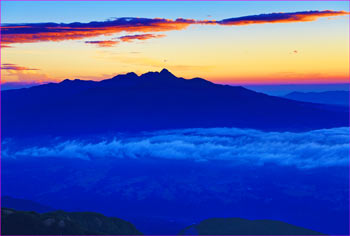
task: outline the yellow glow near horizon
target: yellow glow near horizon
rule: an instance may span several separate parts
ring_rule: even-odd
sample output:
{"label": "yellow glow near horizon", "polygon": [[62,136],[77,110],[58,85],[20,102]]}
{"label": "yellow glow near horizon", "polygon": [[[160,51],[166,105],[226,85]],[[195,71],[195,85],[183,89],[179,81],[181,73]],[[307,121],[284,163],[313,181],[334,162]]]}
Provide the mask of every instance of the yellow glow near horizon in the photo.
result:
{"label": "yellow glow near horizon", "polygon": [[[215,82],[243,84],[258,83],[331,83],[348,82],[349,76],[349,29],[348,16],[347,19],[335,20],[324,19],[320,22],[293,23],[281,25],[273,24],[231,27],[227,26],[190,26],[187,30],[166,32],[166,37],[139,42],[121,43],[113,47],[101,48],[91,45],[85,44],[83,40],[71,40],[59,42],[49,42],[18,44],[14,44],[12,48],[2,48],[1,58],[3,63],[11,63],[40,70],[19,72],[7,70],[1,70],[2,82],[19,81],[23,82],[42,81],[58,81],[68,78],[72,79],[77,78],[99,80],[109,78],[117,74],[133,71],[139,74],[149,71],[158,71],[165,67],[176,75],[185,78],[201,77]],[[107,39],[112,36],[98,38]]]}

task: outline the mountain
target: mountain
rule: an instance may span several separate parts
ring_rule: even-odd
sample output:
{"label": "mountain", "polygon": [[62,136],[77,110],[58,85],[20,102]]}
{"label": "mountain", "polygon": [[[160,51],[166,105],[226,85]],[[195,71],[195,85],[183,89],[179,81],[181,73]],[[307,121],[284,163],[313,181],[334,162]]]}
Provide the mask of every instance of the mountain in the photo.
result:
{"label": "mountain", "polygon": [[2,83],[0,87],[1,87],[1,91],[6,90],[16,89],[32,87],[33,86],[40,85],[40,83],[36,83],[32,82],[33,83],[19,82],[4,82],[6,83]]}
{"label": "mountain", "polygon": [[331,104],[336,105],[349,106],[349,91],[328,91],[324,92],[293,92],[288,94],[283,97],[285,98],[300,101],[316,103],[325,104]]}
{"label": "mountain", "polygon": [[202,221],[198,224],[187,227],[180,232],[180,235],[187,235],[191,234],[204,235],[324,235],[318,232],[307,229],[289,224],[280,221],[268,220],[249,220],[238,218],[213,218]]}
{"label": "mountain", "polygon": [[111,132],[129,132],[184,128],[229,127],[250,128],[266,130],[298,131],[333,127],[348,126],[348,110],[336,106],[305,103],[267,95],[249,90],[240,86],[232,86],[215,84],[200,78],[187,79],[176,77],[164,68],[161,72],[149,72],[140,76],[133,73],[123,74],[103,81],[65,80],[59,83],[53,83],[21,89],[2,91],[2,137],[32,137],[36,135],[48,135],[61,136],[84,135]]}
{"label": "mountain", "polygon": [[40,214],[32,211],[19,211],[7,208],[1,208],[1,235],[143,235],[135,227],[135,226],[128,222],[114,217],[107,217],[101,214],[89,212],[70,212],[58,211]]}
{"label": "mountain", "polygon": [[54,210],[53,208],[46,206],[36,202],[30,200],[14,198],[9,196],[2,196],[1,199],[1,206],[3,207],[16,209],[26,211],[35,211],[40,213],[52,211]]}
{"label": "mountain", "polygon": [[[8,208],[1,208],[1,235],[142,235],[142,233],[136,229],[134,225],[126,221],[113,217],[107,217],[101,214],[92,212],[71,212],[57,211],[39,214],[33,211],[19,211]],[[315,231],[285,223],[281,221],[267,220],[249,220],[238,218],[211,218],[194,225],[189,226],[180,231],[179,235],[274,235],[324,235]]]}

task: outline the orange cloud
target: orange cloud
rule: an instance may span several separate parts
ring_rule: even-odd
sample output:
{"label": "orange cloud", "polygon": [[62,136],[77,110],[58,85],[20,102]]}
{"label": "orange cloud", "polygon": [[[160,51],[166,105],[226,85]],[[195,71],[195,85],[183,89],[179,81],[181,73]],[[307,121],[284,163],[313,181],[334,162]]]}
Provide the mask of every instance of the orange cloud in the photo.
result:
{"label": "orange cloud", "polygon": [[47,23],[19,24],[5,24],[1,26],[1,47],[9,47],[9,44],[18,43],[29,43],[45,41],[54,41],[73,40],[99,36],[104,35],[110,35],[122,32],[141,32],[145,33],[152,32],[160,32],[176,30],[182,30],[189,26],[194,24],[217,25],[244,25],[270,23],[282,23],[299,22],[314,21],[321,17],[327,17],[349,15],[347,11],[338,11],[327,10],[323,11],[309,11],[286,13],[275,13],[238,17],[226,19],[220,21],[212,20],[201,20],[185,19],[179,18],[175,20],[156,18],[151,19],[147,18],[118,18],[114,20],[96,22],[82,23],[77,22],[68,24]]}
{"label": "orange cloud", "polygon": [[289,13],[275,13],[255,15],[240,17],[225,19],[217,23],[224,25],[247,25],[254,24],[275,23],[282,23],[303,22],[314,21],[321,17],[329,17],[336,16],[349,15],[349,12],[343,11],[338,11],[327,10],[323,11],[308,11]]}
{"label": "orange cloud", "polygon": [[58,79],[54,79],[45,74],[41,73],[40,73],[36,70],[7,70],[6,72],[4,71],[1,72],[1,83],[15,82],[30,83],[40,83],[38,84],[50,82],[56,82],[60,80]]}
{"label": "orange cloud", "polygon": [[11,48],[11,46],[3,44],[2,45],[1,43],[0,48]]}
{"label": "orange cloud", "polygon": [[153,19],[141,18],[119,18],[112,21],[81,23],[60,24],[52,23],[46,23],[28,24],[22,25],[18,24],[12,25],[6,24],[1,27],[1,37],[2,45],[7,46],[14,43],[27,43],[45,41],[54,41],[73,40],[99,36],[102,35],[110,35],[121,32],[155,32],[175,30],[180,30],[186,28],[188,25],[196,23],[194,20],[182,19],[170,20],[157,18]]}
{"label": "orange cloud", "polygon": [[38,70],[40,69],[35,69],[21,66],[15,65],[17,64],[6,63],[4,64],[2,64],[1,67],[2,70],[9,70],[18,71],[33,70]]}
{"label": "orange cloud", "polygon": [[93,41],[85,41],[85,43],[90,44],[94,44],[100,47],[111,47],[115,45],[120,43],[120,41],[123,42],[131,42],[137,40],[147,40],[153,38],[158,38],[165,37],[165,35],[146,34],[140,34],[136,35],[128,35],[117,38],[121,41],[111,40]]}
{"label": "orange cloud", "polygon": [[139,34],[137,35],[130,35],[119,37],[119,39],[123,42],[130,42],[136,40],[147,40],[153,38],[161,38],[166,36],[163,34],[159,35],[151,34]]}
{"label": "orange cloud", "polygon": [[85,41],[85,43],[90,44],[94,44],[100,47],[111,47],[119,43],[118,41],[108,40],[104,40],[106,41]]}
{"label": "orange cloud", "polygon": [[5,63],[1,65],[1,84],[8,83],[18,83],[18,82],[26,84],[38,84],[50,82],[56,82],[60,80],[61,79],[57,79],[49,77],[48,75],[43,73],[38,69],[21,66],[15,64],[9,63]]}

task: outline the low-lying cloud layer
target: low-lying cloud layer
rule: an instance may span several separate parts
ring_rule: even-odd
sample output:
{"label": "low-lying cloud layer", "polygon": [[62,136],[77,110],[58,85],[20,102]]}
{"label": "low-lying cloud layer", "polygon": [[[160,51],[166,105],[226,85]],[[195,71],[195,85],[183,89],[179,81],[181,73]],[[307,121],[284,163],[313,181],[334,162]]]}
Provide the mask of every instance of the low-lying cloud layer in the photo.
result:
{"label": "low-lying cloud layer", "polygon": [[38,69],[25,67],[16,65],[16,64],[7,63],[3,63],[2,65],[1,63],[1,70],[6,70],[21,71],[36,70],[40,70]]}
{"label": "low-lying cloud layer", "polygon": [[286,23],[314,21],[321,17],[329,17],[346,15],[350,14],[345,11],[339,11],[326,10],[322,11],[308,11],[285,13],[274,13],[237,17],[220,20],[203,20],[185,19],[179,18],[175,20],[159,18],[138,18],[134,17],[122,18],[117,18],[113,20],[84,23],[77,22],[68,24],[62,23],[35,23],[13,24],[1,24],[1,47],[10,47],[9,45],[15,43],[26,43],[46,41],[54,41],[73,40],[99,36],[104,35],[110,35],[122,32],[140,32],[144,33],[153,32],[162,32],[176,30],[182,30],[191,25],[199,24],[204,25],[221,25],[232,26],[269,23]]}
{"label": "low-lying cloud layer", "polygon": [[264,132],[256,130],[229,128],[192,129],[161,131],[131,136],[117,136],[112,139],[101,141],[67,140],[54,145],[39,147],[31,147],[20,150],[7,150],[4,143],[5,152],[2,157],[12,158],[31,157],[60,157],[90,159],[101,158],[132,158],[136,159],[153,158],[187,160],[202,161],[223,160],[238,164],[261,165],[265,163],[273,163],[285,166],[295,166],[299,168],[310,168],[348,165],[349,145],[349,127],[310,131],[302,133],[278,132]]}

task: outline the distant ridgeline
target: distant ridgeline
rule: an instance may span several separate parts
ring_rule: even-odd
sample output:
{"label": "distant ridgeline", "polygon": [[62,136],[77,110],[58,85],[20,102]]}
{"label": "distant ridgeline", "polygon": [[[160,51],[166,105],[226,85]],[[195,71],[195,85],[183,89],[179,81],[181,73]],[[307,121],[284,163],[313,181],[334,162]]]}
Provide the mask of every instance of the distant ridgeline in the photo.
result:
{"label": "distant ridgeline", "polygon": [[17,209],[24,211],[35,211],[41,213],[53,211],[55,210],[54,208],[47,206],[41,204],[30,200],[15,198],[8,196],[2,196],[1,199],[1,206],[4,207],[8,208]]}
{"label": "distant ridgeline", "polygon": [[300,101],[316,103],[325,104],[329,104],[345,106],[349,106],[349,91],[328,91],[324,92],[293,92],[288,94],[283,97],[285,98]]}
{"label": "distant ridgeline", "polygon": [[115,76],[114,78],[101,81],[65,80],[59,83],[53,83],[21,89],[2,91],[2,136],[7,137],[43,135],[62,136],[75,136],[111,132],[129,132],[184,128],[228,127],[249,128],[265,130],[290,131],[300,131],[325,128],[348,126],[349,121],[347,108],[336,106],[296,101],[255,92],[239,86],[218,85],[200,78],[188,79],[178,78],[165,69],[160,72],[149,72],[140,76],[133,73]]}
{"label": "distant ridgeline", "polygon": [[[134,225],[126,221],[113,217],[107,217],[101,214],[90,212],[71,212],[57,211],[39,214],[33,211],[19,211],[8,208],[1,208],[1,235],[142,235],[142,233],[136,229]],[[180,235],[188,234],[209,235],[321,235],[321,233],[292,225],[280,221],[264,220],[257,220],[253,221],[237,218],[216,218],[203,221],[197,225],[189,226],[181,231]]]}

